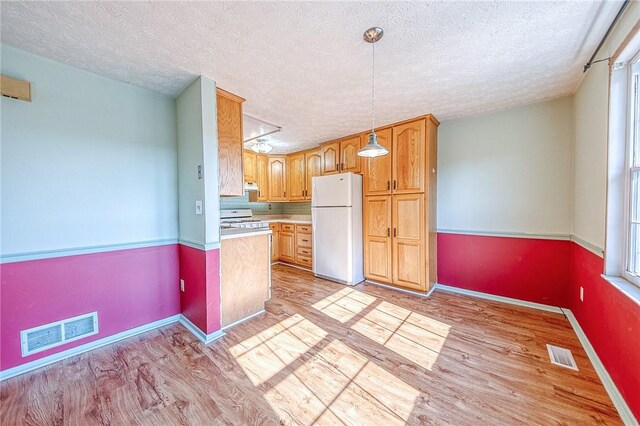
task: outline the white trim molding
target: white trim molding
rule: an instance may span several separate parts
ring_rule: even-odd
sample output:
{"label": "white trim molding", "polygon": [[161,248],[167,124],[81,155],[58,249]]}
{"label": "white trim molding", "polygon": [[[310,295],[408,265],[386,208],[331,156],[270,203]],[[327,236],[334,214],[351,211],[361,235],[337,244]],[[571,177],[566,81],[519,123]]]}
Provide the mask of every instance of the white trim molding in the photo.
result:
{"label": "white trim molding", "polygon": [[402,292],[416,296],[420,297],[425,298],[431,295],[431,293],[435,290],[436,286],[432,288],[426,293],[422,293],[414,291],[393,286],[366,279],[366,280],[359,284],[363,283],[385,288],[396,291]]}
{"label": "white trim molding", "polygon": [[153,240],[114,244],[79,247],[74,247],[70,248],[32,252],[2,254],[0,257],[0,264],[11,263],[36,260],[72,256],[134,249],[169,245],[173,245],[179,243],[176,238]]}
{"label": "white trim molding", "polygon": [[220,330],[210,334],[207,334],[201,330],[194,324],[185,316],[181,314],[179,317],[179,322],[201,341],[205,345],[217,340],[225,335],[224,331]]}
{"label": "white trim molding", "polygon": [[539,233],[532,233],[509,231],[491,231],[469,230],[447,229],[437,229],[437,233],[456,234],[460,235],[481,236],[497,237],[516,238],[536,239],[559,240],[567,241],[571,240],[571,234]]}
{"label": "white trim molding", "polygon": [[1,371],[0,372],[0,381],[23,374],[66,359],[119,341],[164,326],[178,322],[182,316],[179,314],[150,323],[87,343],[17,366]]}
{"label": "white trim molding", "polygon": [[259,311],[246,317],[232,323],[226,326],[222,327],[221,331],[225,331],[233,327],[251,319],[267,311],[263,309]]}
{"label": "white trim molding", "polygon": [[524,307],[562,314],[566,309],[555,306],[526,301],[500,296],[490,294],[446,285],[438,283],[434,288],[441,290],[470,296],[484,299],[494,301],[506,303]]}
{"label": "white trim molding", "polygon": [[557,307],[536,303],[474,291],[449,286],[441,284],[436,284],[435,288],[441,290],[499,302],[557,313],[564,314],[570,323],[603,385],[625,425],[630,426],[639,426],[638,422],[622,396],[616,386],[578,322],[576,318],[570,309]]}
{"label": "white trim molding", "polygon": [[602,258],[604,257],[604,249],[586,241],[574,235],[571,236],[571,241],[575,243],[585,249]]}
{"label": "white trim molding", "polygon": [[187,246],[192,248],[204,251],[214,250],[220,248],[220,242],[209,243],[205,244],[196,242],[189,240],[184,239],[180,239],[176,242],[181,245]]}
{"label": "white trim molding", "polygon": [[569,310],[564,311],[585,351],[605,388],[625,425],[632,426],[638,426],[638,422],[624,399],[618,390],[609,374],[604,366],[573,313]]}

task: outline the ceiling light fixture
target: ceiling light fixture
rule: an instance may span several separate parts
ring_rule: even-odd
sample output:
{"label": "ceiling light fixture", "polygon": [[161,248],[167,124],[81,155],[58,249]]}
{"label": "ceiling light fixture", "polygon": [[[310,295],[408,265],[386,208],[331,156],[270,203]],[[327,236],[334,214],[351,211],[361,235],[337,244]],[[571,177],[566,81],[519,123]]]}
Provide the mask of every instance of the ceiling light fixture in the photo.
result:
{"label": "ceiling light fixture", "polygon": [[363,35],[364,40],[372,45],[372,80],[371,93],[372,115],[372,121],[371,132],[369,135],[369,140],[366,146],[359,150],[357,154],[358,156],[371,158],[376,157],[383,156],[389,153],[389,150],[378,143],[378,138],[375,132],[375,81],[375,43],[381,39],[383,35],[383,30],[378,27],[372,27],[365,31]]}
{"label": "ceiling light fixture", "polygon": [[251,148],[254,152],[262,154],[266,154],[272,151],[273,147],[268,143],[268,139],[257,139],[256,142]]}

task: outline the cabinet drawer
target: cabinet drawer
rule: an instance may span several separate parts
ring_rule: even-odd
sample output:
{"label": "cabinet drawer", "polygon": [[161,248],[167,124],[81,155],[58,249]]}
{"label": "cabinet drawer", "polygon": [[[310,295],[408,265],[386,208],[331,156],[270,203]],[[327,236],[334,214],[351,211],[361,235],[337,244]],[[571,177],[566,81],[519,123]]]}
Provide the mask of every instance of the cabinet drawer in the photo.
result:
{"label": "cabinet drawer", "polygon": [[312,239],[310,234],[297,234],[296,237],[296,247],[312,248]]}
{"label": "cabinet drawer", "polygon": [[293,224],[286,223],[282,223],[281,226],[282,231],[293,232],[294,232],[295,228],[295,225]]}
{"label": "cabinet drawer", "polygon": [[308,257],[312,257],[312,250],[311,248],[299,247],[297,249],[297,255],[300,256]]}
{"label": "cabinet drawer", "polygon": [[303,266],[310,268],[312,267],[312,258],[310,257],[300,256],[296,256],[296,263],[297,263]]}
{"label": "cabinet drawer", "polygon": [[270,230],[274,231],[279,231],[280,229],[280,223],[270,223],[269,226]]}
{"label": "cabinet drawer", "polygon": [[297,225],[296,226],[296,232],[299,233],[311,234],[312,230],[312,227],[313,226],[304,224],[304,225],[299,224]]}

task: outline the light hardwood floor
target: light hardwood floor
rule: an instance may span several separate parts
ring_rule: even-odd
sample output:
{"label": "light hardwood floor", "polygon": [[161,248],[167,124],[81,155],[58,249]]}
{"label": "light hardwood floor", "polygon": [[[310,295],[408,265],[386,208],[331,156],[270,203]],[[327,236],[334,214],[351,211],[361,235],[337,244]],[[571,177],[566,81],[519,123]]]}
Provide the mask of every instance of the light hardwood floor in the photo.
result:
{"label": "light hardwood floor", "polygon": [[[273,297],[267,307],[267,312],[230,330],[222,339],[205,347],[180,325],[171,325],[3,382],[0,391],[1,425],[26,424],[117,424],[367,424],[372,425],[417,424],[493,425],[502,424],[622,424],[614,408],[568,321],[561,315],[438,291],[426,299],[370,285],[351,288],[312,277],[311,273],[279,265],[273,269]],[[571,349],[579,366],[578,372],[549,364],[546,342]]]}

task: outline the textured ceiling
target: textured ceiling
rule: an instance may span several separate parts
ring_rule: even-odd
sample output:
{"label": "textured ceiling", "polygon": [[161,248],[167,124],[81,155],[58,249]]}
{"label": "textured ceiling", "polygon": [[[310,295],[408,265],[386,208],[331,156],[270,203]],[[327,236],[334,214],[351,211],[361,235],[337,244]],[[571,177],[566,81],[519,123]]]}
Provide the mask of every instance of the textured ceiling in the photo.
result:
{"label": "textured ceiling", "polygon": [[175,96],[201,73],[217,81],[220,87],[246,98],[245,112],[284,128],[274,139],[277,152],[286,152],[366,129],[370,124],[371,47],[361,39],[363,31],[374,24],[384,28],[385,36],[376,46],[376,119],[380,125],[431,112],[443,121],[571,94],[582,78],[582,69],[619,8],[622,2],[561,1],[504,2],[500,1],[448,2],[1,2],[1,42],[89,71]]}

